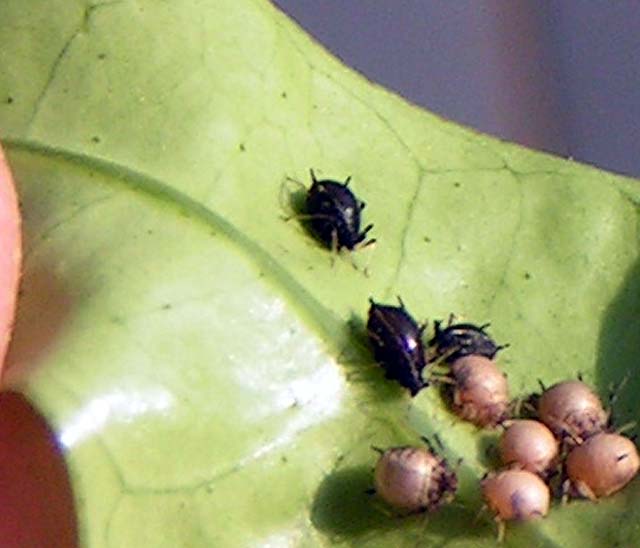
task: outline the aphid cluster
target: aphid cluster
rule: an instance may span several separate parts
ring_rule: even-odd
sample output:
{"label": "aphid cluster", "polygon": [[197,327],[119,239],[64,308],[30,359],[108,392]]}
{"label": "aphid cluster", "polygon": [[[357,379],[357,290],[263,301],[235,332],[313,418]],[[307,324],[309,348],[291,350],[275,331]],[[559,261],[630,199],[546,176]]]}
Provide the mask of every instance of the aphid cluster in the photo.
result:
{"label": "aphid cluster", "polygon": [[531,420],[510,420],[503,423],[504,428],[499,445],[499,453],[505,468],[500,471],[488,473],[481,482],[481,491],[486,504],[494,514],[494,518],[498,524],[498,538],[500,542],[505,534],[505,521],[528,521],[544,517],[548,512],[550,504],[551,494],[549,487],[545,482],[554,467],[558,453],[558,443],[549,429],[540,422]]}
{"label": "aphid cluster", "polygon": [[[429,384],[423,377],[423,371],[428,364],[447,364],[447,385],[452,387],[451,399],[454,412],[462,418],[480,426],[493,426],[505,419],[508,403],[508,388],[506,377],[496,365],[493,359],[502,346],[497,345],[486,332],[486,326],[450,323],[443,329],[440,322],[435,322],[434,333],[425,349],[422,339],[427,324],[419,325],[407,311],[402,301],[398,296],[399,306],[380,304],[371,299],[367,324],[367,331],[375,360],[384,368],[386,378],[396,380],[414,396]],[[438,457],[433,448],[400,447],[387,450],[380,456],[375,473],[375,490],[383,500],[393,507],[411,512],[424,511],[431,512],[453,498],[457,485],[457,478],[444,459]],[[525,513],[534,511],[525,504],[518,512]]]}
{"label": "aphid cluster", "polygon": [[[553,490],[548,484],[555,486],[560,477],[565,493],[594,499],[618,491],[636,475],[640,462],[635,444],[621,435],[607,432],[609,416],[596,394],[581,381],[569,381],[552,386],[534,399],[536,419],[512,419],[508,417],[515,404],[509,401],[508,380],[493,359],[504,346],[497,345],[482,326],[435,322],[433,335],[425,345],[422,338],[427,325],[419,325],[407,311],[401,299],[398,306],[380,304],[370,298],[367,331],[375,360],[384,368],[386,377],[397,381],[414,396],[430,383],[423,376],[426,368],[430,372],[429,378],[448,387],[453,411],[460,417],[480,427],[503,426],[499,450],[504,469],[485,475],[480,486],[486,504],[492,511],[498,524],[499,538],[503,537],[507,520],[527,521],[544,517],[548,513]],[[446,481],[447,489],[439,488],[432,478],[437,457],[426,449],[396,448],[383,453],[376,470],[376,491],[390,506],[411,511],[433,511],[452,496],[458,481]],[[445,375],[434,374],[432,370],[445,367]],[[425,503],[426,490],[434,496]]]}
{"label": "aphid cluster", "polygon": [[571,380],[556,384],[529,400],[535,402],[534,413],[539,420],[525,419],[505,421],[498,452],[505,467],[501,472],[488,474],[480,484],[486,504],[492,509],[499,524],[499,539],[504,535],[504,522],[510,520],[529,520],[544,516],[548,510],[551,491],[556,491],[564,498],[569,495],[595,500],[619,491],[636,475],[640,466],[640,459],[634,443],[629,439],[617,433],[610,432],[609,415],[596,394],[583,381]]}
{"label": "aphid cluster", "polygon": [[[559,478],[566,494],[594,499],[614,493],[626,485],[637,473],[640,462],[634,443],[621,435],[607,432],[609,416],[596,394],[581,381],[568,381],[552,386],[535,399],[535,416],[540,420],[508,418],[514,406],[510,401],[507,379],[493,359],[504,346],[497,345],[482,326],[467,323],[443,325],[435,321],[433,335],[425,346],[422,339],[426,326],[415,322],[399,297],[399,306],[380,304],[370,298],[367,331],[375,360],[384,368],[386,377],[397,381],[414,396],[430,383],[423,376],[425,368],[429,368],[429,378],[447,387],[453,411],[460,417],[480,427],[504,426],[498,449],[504,468],[486,475],[480,485],[483,497],[498,523],[498,538],[503,539],[506,521],[527,521],[542,518],[548,513],[553,489]],[[375,476],[376,491],[390,506],[407,511],[432,511],[453,497],[457,483],[455,476],[432,450],[402,447],[384,451],[377,465]],[[445,367],[445,375],[434,374],[432,370]]]}
{"label": "aphid cluster", "polygon": [[445,363],[449,369],[449,378],[442,379],[451,387],[449,394],[454,412],[462,418],[480,427],[489,427],[497,425],[506,418],[509,401],[508,383],[505,375],[498,367],[494,360],[496,353],[507,346],[496,344],[486,331],[488,324],[478,326],[468,323],[454,323],[452,317],[444,329],[439,321],[434,322],[434,334],[429,343],[430,363]]}
{"label": "aphid cluster", "polygon": [[397,381],[414,396],[429,384],[423,377],[423,371],[428,364],[445,364],[448,369],[445,377],[433,377],[451,387],[450,395],[454,412],[462,418],[482,427],[496,425],[505,419],[509,402],[507,379],[493,360],[498,351],[504,347],[496,344],[486,331],[486,325],[479,327],[468,323],[454,324],[450,321],[448,326],[443,329],[437,320],[434,325],[434,333],[426,350],[421,339],[426,325],[418,325],[408,312],[399,298],[400,306],[382,305],[370,299],[367,327],[367,331],[375,359],[384,368],[386,377]]}
{"label": "aphid cluster", "polygon": [[584,383],[578,380],[572,380],[559,383],[545,390],[537,399],[537,411],[539,419],[553,431],[560,443],[563,460],[561,468],[563,494],[595,500],[600,497],[608,496],[622,489],[637,473],[640,466],[640,460],[635,444],[629,439],[614,430],[610,422],[610,414],[604,407],[599,397]]}
{"label": "aphid cluster", "polygon": [[[495,362],[495,356],[508,345],[498,345],[487,332],[488,325],[434,321],[431,338],[423,340],[427,325],[416,322],[398,296],[398,305],[382,304],[371,299],[366,328],[374,359],[384,370],[386,378],[397,382],[415,396],[432,382],[443,386],[454,411],[459,417],[480,427],[503,427],[498,449],[503,468],[485,475],[480,484],[482,495],[499,525],[499,539],[503,538],[506,521],[526,521],[544,517],[549,511],[552,493],[595,500],[618,492],[635,477],[640,467],[640,457],[632,440],[612,430],[610,414],[595,393],[583,381],[573,380],[559,383],[528,399],[525,405],[533,412],[533,417],[509,417],[519,406],[509,400],[508,379]],[[395,447],[382,451],[374,471],[375,493],[390,506],[404,513],[432,512],[453,499],[458,485],[456,473],[427,441],[427,447]],[[344,249],[352,251],[376,241],[367,237],[371,224],[361,230],[361,214],[366,204],[355,196],[349,187],[350,176],[342,183],[330,180],[318,180],[311,170],[312,186],[306,190],[304,206],[299,217],[307,221],[310,232],[334,253]]]}

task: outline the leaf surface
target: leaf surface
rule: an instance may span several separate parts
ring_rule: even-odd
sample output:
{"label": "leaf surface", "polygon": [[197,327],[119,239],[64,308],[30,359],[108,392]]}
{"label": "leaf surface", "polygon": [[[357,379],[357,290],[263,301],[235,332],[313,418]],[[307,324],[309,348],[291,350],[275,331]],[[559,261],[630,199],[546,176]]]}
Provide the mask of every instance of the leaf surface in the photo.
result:
{"label": "leaf surface", "polygon": [[[392,303],[399,294],[417,319],[445,318],[452,312],[477,323],[492,322],[491,334],[512,346],[499,356],[515,396],[536,390],[538,377],[548,384],[581,373],[605,395],[609,383],[630,374],[618,405],[620,421],[637,419],[638,263],[638,182],[492,139],[450,123],[410,105],[342,66],[267,2],[252,0],[148,0],[103,2],[7,0],[0,21],[0,127],[24,207],[25,271],[14,342],[9,357],[8,386],[25,394],[47,416],[65,450],[78,506],[82,544],[93,547],[301,545],[388,546],[494,546],[495,534],[490,518],[473,521],[480,507],[478,481],[489,465],[486,451],[493,437],[455,419],[435,390],[425,390],[412,400],[373,363],[363,330],[369,298]],[[463,457],[459,503],[428,519],[391,517],[366,493],[376,455],[370,447],[414,443],[437,432],[452,459]],[[285,220],[301,194],[297,181],[308,186],[308,168],[329,179],[352,177],[351,189],[368,204],[363,214],[379,244],[353,256],[336,260],[308,234],[299,219]],[[543,522],[509,528],[507,546],[627,545],[637,541],[638,483],[597,506],[580,503],[557,509]]]}

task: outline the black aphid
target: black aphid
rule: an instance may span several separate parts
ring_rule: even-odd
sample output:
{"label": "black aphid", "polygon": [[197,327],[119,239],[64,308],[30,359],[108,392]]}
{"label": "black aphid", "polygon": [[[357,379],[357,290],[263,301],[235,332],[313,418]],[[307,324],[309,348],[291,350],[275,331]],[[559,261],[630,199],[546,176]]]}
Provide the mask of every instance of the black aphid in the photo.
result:
{"label": "black aphid", "polygon": [[377,362],[384,368],[386,378],[395,380],[410,391],[411,395],[415,396],[420,390],[428,385],[422,378],[422,371],[426,365],[423,344],[421,338],[426,325],[419,326],[406,310],[402,301],[398,296],[400,306],[380,305],[370,299],[367,327],[368,335]]}
{"label": "black aphid", "polygon": [[[305,204],[305,213],[309,219],[309,225],[313,234],[328,247],[337,251],[343,248],[353,250],[366,239],[367,233],[373,228],[371,224],[360,230],[361,218],[361,211],[365,208],[365,203],[358,200],[348,187],[351,177],[347,178],[344,183],[328,180],[317,180],[313,171],[311,169],[312,185],[307,192]],[[372,243],[376,240],[368,240],[364,245]]]}
{"label": "black aphid", "polygon": [[447,362],[452,363],[463,356],[478,355],[493,359],[499,350],[507,347],[509,345],[497,345],[493,339],[487,334],[486,329],[490,324],[478,326],[468,323],[450,324],[443,329],[440,321],[434,321],[435,333],[433,337],[429,342],[430,361],[435,361],[442,358]]}

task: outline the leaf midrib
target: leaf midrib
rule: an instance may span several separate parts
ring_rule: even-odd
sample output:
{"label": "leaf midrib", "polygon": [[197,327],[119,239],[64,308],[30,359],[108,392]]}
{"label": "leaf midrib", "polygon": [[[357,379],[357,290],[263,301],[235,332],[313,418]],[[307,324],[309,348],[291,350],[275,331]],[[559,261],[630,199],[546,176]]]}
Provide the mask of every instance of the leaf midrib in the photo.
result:
{"label": "leaf midrib", "polygon": [[316,299],[296,278],[259,244],[247,236],[232,223],[216,212],[166,183],[153,177],[122,165],[115,162],[30,140],[17,138],[3,139],[3,144],[9,152],[14,151],[37,155],[43,158],[67,163],[77,168],[86,169],[106,175],[114,182],[146,198],[169,206],[183,219],[188,219],[211,230],[212,228],[228,240],[242,253],[246,260],[253,263],[273,281],[281,293],[288,295],[288,303],[294,306],[307,321],[311,323],[330,350],[339,353],[340,349],[335,334],[344,329],[344,322],[333,312]]}

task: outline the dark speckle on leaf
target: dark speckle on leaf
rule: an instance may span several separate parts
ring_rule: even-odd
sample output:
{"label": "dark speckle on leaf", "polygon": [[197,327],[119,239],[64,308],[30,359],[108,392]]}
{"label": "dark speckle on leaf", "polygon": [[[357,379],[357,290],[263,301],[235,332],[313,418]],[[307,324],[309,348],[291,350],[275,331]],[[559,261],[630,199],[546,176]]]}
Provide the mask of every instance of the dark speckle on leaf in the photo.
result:
{"label": "dark speckle on leaf", "polygon": [[246,149],[244,144],[242,143],[240,143],[239,146],[239,150],[242,152],[244,152]]}
{"label": "dark speckle on leaf", "polygon": [[105,53],[101,53],[97,55],[98,59],[103,60],[106,58],[106,54]]}
{"label": "dark speckle on leaf", "polygon": [[431,243],[431,241],[432,241],[430,237],[426,236],[424,236],[423,241],[426,243]]}
{"label": "dark speckle on leaf", "polygon": [[284,90],[281,94],[281,96],[284,100],[285,99],[287,98],[287,94]]}
{"label": "dark speckle on leaf", "polygon": [[166,303],[161,306],[162,310],[170,310],[172,308],[172,304],[170,303]]}
{"label": "dark speckle on leaf", "polygon": [[12,104],[14,101],[13,97],[9,96],[8,96],[6,100],[7,105],[8,104]]}
{"label": "dark speckle on leaf", "polygon": [[100,143],[100,138],[97,136],[93,136],[91,140],[92,140],[92,142],[96,143]]}
{"label": "dark speckle on leaf", "polygon": [[528,280],[532,278],[532,276],[529,272],[525,272],[524,277],[527,281]]}
{"label": "dark speckle on leaf", "polygon": [[456,188],[459,188],[461,185],[461,183],[459,182],[454,182],[453,186]]}

